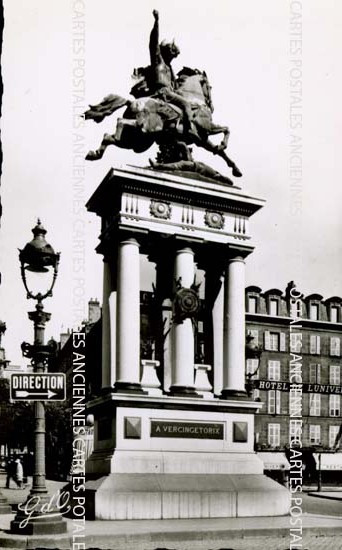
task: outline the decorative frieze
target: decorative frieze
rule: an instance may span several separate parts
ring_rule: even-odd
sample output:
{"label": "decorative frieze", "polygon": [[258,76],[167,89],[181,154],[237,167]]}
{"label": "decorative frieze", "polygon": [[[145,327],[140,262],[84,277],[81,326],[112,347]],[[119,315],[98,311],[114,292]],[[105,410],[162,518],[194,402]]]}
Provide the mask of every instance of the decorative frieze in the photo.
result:
{"label": "decorative frieze", "polygon": [[124,212],[127,214],[138,216],[139,214],[139,197],[136,195],[130,194],[126,194],[124,197]]}
{"label": "decorative frieze", "polygon": [[150,230],[154,230],[160,231],[160,223],[163,227],[162,232],[174,233],[178,230],[182,233],[185,231],[195,234],[197,233],[199,238],[206,238],[209,232],[211,241],[225,242],[227,238],[246,240],[250,239],[248,232],[248,218],[241,214],[199,207],[192,204],[183,204],[166,200],[141,196],[128,193],[124,193],[122,199],[122,204],[120,214],[121,222],[137,224]]}
{"label": "decorative frieze", "polygon": [[235,216],[234,221],[234,233],[238,233],[240,235],[245,235],[246,233],[246,221],[245,217],[241,216]]}
{"label": "decorative frieze", "polygon": [[182,210],[181,223],[183,224],[190,225],[194,225],[194,207],[190,205],[182,205]]}
{"label": "decorative frieze", "polygon": [[211,228],[216,229],[223,229],[225,222],[224,216],[223,213],[215,211],[211,211],[207,210],[205,213],[204,219],[205,225]]}
{"label": "decorative frieze", "polygon": [[153,199],[151,199],[150,209],[150,213],[152,217],[163,219],[171,219],[171,206],[169,202],[161,201],[157,201]]}

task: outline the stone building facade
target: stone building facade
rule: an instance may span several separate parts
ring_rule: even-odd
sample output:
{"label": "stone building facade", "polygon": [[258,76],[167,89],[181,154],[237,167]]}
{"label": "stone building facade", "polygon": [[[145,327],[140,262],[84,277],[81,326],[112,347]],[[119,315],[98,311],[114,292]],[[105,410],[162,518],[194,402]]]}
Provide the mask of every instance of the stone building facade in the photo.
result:
{"label": "stone building facade", "polygon": [[301,371],[303,387],[301,411],[303,426],[303,447],[319,447],[324,451],[334,450],[341,423],[341,369],[342,301],[340,297],[333,297],[324,300],[320,294],[302,295],[298,301],[300,310],[300,319],[294,324],[290,306],[291,289],[295,286],[290,282],[285,292],[278,289],[271,289],[265,292],[255,286],[246,287],[246,329],[254,338],[254,342],[262,347],[262,353],[259,366],[254,359],[247,360],[247,372],[251,373],[254,387],[254,397],[261,400],[263,407],[257,415],[255,433],[256,449],[261,450],[283,450],[289,439],[289,421],[290,415],[289,404],[290,369],[295,363]]}

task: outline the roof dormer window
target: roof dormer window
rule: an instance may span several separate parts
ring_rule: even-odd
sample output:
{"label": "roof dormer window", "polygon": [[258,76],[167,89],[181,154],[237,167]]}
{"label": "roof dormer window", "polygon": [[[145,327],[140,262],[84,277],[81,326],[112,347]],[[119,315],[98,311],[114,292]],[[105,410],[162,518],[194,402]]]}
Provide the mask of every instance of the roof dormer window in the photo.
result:
{"label": "roof dormer window", "polygon": [[257,313],[257,297],[255,296],[249,296],[248,299],[248,312],[253,314]]}
{"label": "roof dormer window", "polygon": [[269,302],[269,314],[273,316],[278,316],[279,314],[279,302],[278,298],[271,298]]}
{"label": "roof dormer window", "polygon": [[339,320],[339,307],[335,305],[332,305],[330,308],[330,321],[334,323],[337,323]]}
{"label": "roof dormer window", "polygon": [[310,320],[315,320],[315,321],[319,320],[319,304],[317,303],[311,303],[309,309]]}

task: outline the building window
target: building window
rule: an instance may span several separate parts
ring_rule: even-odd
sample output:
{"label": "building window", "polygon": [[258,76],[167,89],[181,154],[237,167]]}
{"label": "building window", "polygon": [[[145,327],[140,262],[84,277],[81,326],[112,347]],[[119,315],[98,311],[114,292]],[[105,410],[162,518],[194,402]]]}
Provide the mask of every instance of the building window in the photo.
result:
{"label": "building window", "polygon": [[336,439],[340,431],[340,426],[329,426],[329,446],[330,448],[334,448],[335,447]]}
{"label": "building window", "polygon": [[321,396],[318,394],[312,394],[314,395],[310,395],[309,410],[309,415],[312,416],[320,416],[321,406]]}
{"label": "building window", "polygon": [[319,304],[312,303],[314,304],[310,304],[309,313],[310,311],[310,319],[312,320],[316,320],[316,322],[319,318]]}
{"label": "building window", "polygon": [[330,321],[334,323],[340,322],[339,321],[339,307],[337,306],[331,306],[330,309]]}
{"label": "building window", "polygon": [[286,351],[286,334],[284,333],[280,333],[280,351]]}
{"label": "building window", "polygon": [[281,410],[281,392],[277,390],[269,390],[267,396],[268,394],[268,414],[280,414]]}
{"label": "building window", "polygon": [[290,350],[293,354],[294,353],[300,354],[302,349],[302,334],[300,333],[290,333]]}
{"label": "building window", "polygon": [[257,297],[253,296],[249,296],[251,297],[248,297],[248,312],[253,314],[257,313]]}
{"label": "building window", "polygon": [[310,335],[310,354],[320,354],[320,336],[312,335]]}
{"label": "building window", "polygon": [[264,336],[264,349],[268,351],[286,351],[286,334],[284,333],[273,332],[265,331]]}
{"label": "building window", "polygon": [[279,334],[277,333],[270,333],[270,350],[273,351],[278,351],[279,349]]}
{"label": "building window", "polygon": [[272,351],[278,351],[279,349],[279,333],[275,333],[267,331],[265,331],[264,336],[264,344],[265,350]]}
{"label": "building window", "polygon": [[320,384],[321,382],[321,365],[319,364],[310,364],[309,369],[309,383],[312,384]]}
{"label": "building window", "polygon": [[340,415],[340,396],[338,395],[330,395],[329,398],[329,416],[335,417],[339,417]]}
{"label": "building window", "polygon": [[254,401],[255,400],[260,400],[260,390],[258,389],[254,389],[253,394]]}
{"label": "building window", "polygon": [[315,445],[319,445],[321,440],[320,433],[320,425],[310,425],[309,428],[309,434],[310,444]]}
{"label": "building window", "polygon": [[271,381],[280,381],[281,377],[280,376],[280,361],[268,361],[268,379]]}
{"label": "building window", "polygon": [[259,361],[258,359],[247,359],[246,369],[246,373],[254,375],[252,378],[256,378],[257,376],[257,372]]}
{"label": "building window", "polygon": [[278,316],[279,314],[279,303],[278,299],[274,298],[271,298],[269,302],[269,314],[273,316]]}
{"label": "building window", "polygon": [[268,424],[268,445],[272,447],[279,447],[280,445],[280,424]]}
{"label": "building window", "polygon": [[340,366],[338,365],[330,365],[329,372],[329,383],[332,385],[340,385]]}
{"label": "building window", "polygon": [[338,337],[331,337],[330,340],[330,355],[333,356],[340,356],[340,338]]}
{"label": "building window", "polygon": [[249,334],[252,338],[253,336],[253,344],[258,345],[259,343],[259,331],[255,329],[251,329],[249,330],[248,331],[248,336]]}

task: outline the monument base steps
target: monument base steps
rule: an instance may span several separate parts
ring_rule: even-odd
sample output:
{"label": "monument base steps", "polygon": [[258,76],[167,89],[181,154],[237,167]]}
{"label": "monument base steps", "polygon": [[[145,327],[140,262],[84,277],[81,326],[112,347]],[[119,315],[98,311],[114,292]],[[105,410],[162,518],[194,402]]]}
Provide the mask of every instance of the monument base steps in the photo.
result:
{"label": "monument base steps", "polygon": [[88,481],[86,487],[87,519],[116,520],[145,519],[174,519],[273,516],[287,515],[289,509],[290,495],[287,489],[265,476],[258,474],[172,474],[125,474],[119,473],[106,476],[93,481]]}

